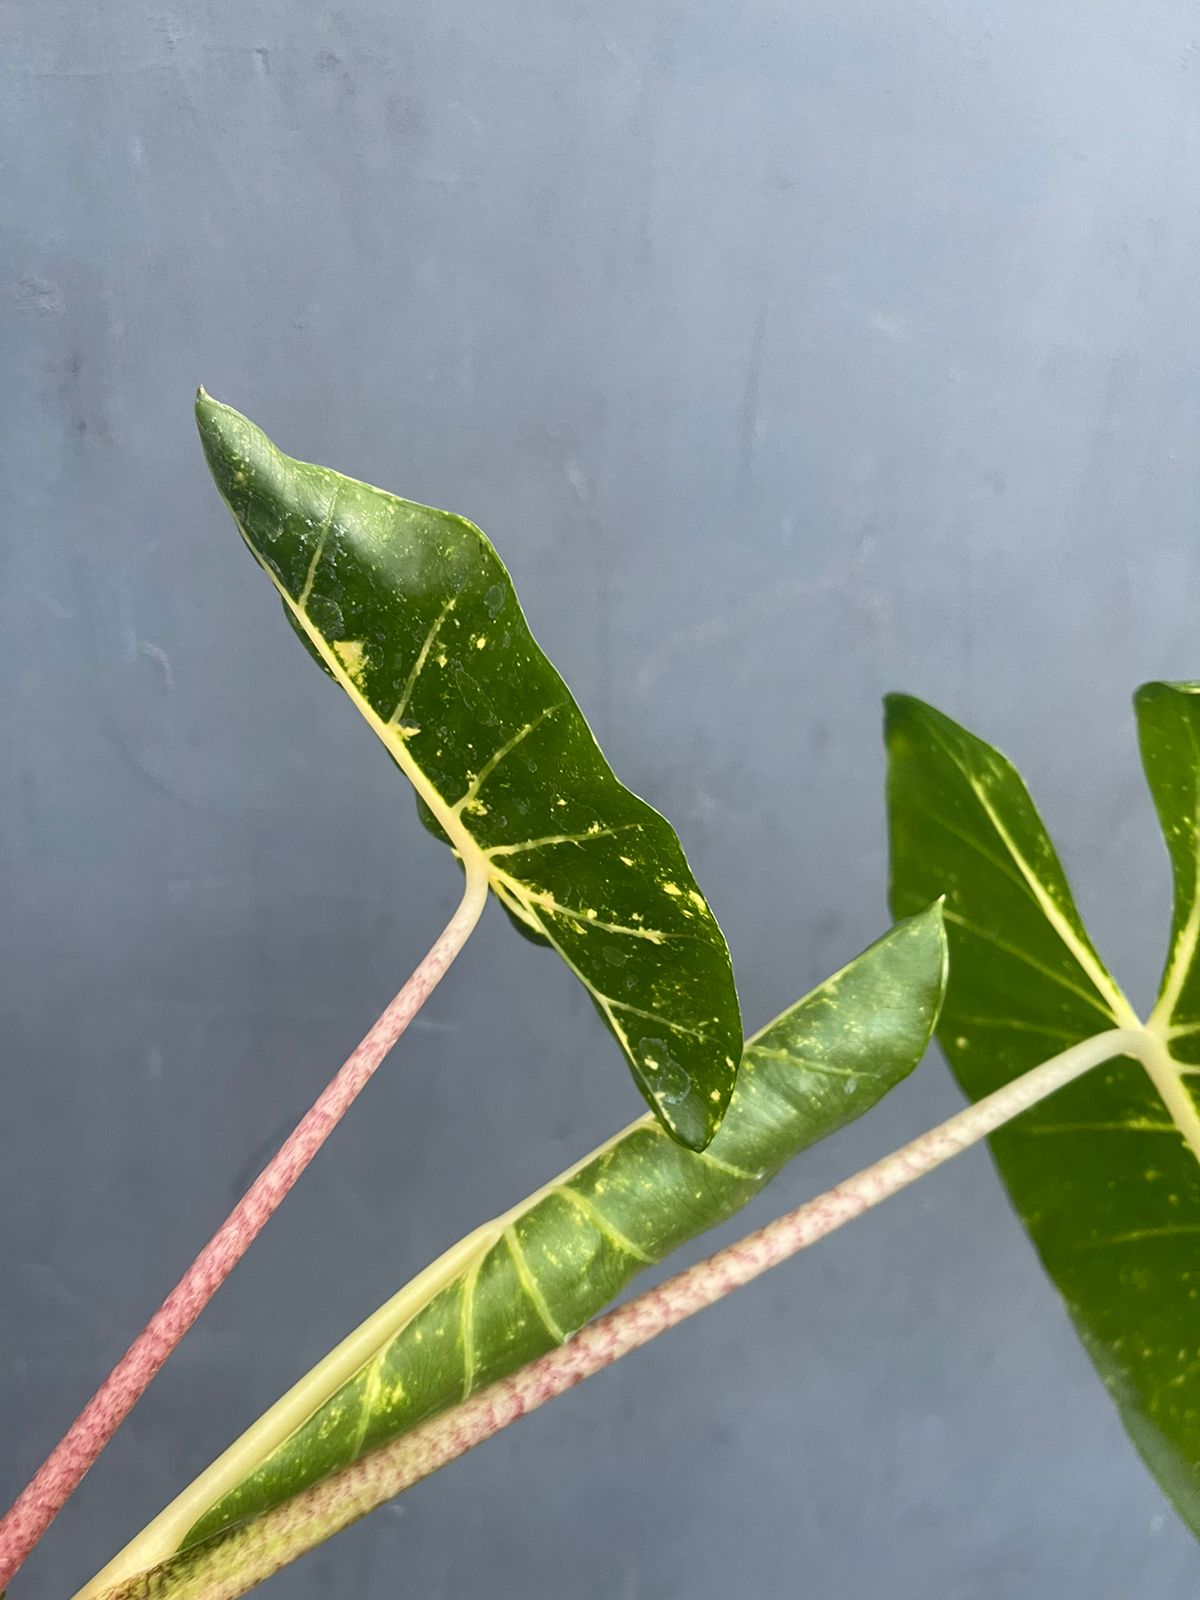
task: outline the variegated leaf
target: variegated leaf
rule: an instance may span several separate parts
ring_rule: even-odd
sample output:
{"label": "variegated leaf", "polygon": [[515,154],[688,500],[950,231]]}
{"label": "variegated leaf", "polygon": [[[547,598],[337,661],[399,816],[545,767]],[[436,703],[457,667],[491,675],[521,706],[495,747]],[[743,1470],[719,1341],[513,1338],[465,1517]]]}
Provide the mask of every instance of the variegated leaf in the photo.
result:
{"label": "variegated leaf", "polygon": [[670,1141],[648,1114],[510,1212],[474,1232],[423,1272],[325,1359],[194,1483],[77,1598],[84,1600],[276,1504],[551,1348],[603,1308],[639,1271],[740,1208],[800,1151],[865,1112],[914,1067],[925,1051],[945,984],[945,942],[938,904],[900,925],[747,1043],[730,1110],[709,1150],[693,1153]]}
{"label": "variegated leaf", "polygon": [[623,1050],[642,1094],[673,1137],[694,1149],[704,1148],[719,1125],[732,1091],[742,1036],[738,1003],[726,942],[668,822],[616,779],[563,680],[534,641],[504,566],[481,530],[459,516],[425,507],[285,455],[250,421],[200,391],[196,414],[210,469],[244,539],[279,592],[290,623],[325,671],[338,682],[414,787],[425,819],[451,846],[468,870],[485,873],[493,893],[521,928],[553,946],[576,974]]}

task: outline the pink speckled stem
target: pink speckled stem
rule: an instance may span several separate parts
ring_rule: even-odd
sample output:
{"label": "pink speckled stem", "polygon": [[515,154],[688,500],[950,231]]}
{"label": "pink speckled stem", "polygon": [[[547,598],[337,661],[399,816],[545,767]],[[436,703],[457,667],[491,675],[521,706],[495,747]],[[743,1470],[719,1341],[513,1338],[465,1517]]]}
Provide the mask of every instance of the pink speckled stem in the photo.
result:
{"label": "pink speckled stem", "polygon": [[1087,1071],[1119,1054],[1140,1054],[1140,1035],[1115,1029],[1071,1048],[824,1194],[585,1326],[574,1338],[517,1372],[249,1523],[105,1591],[98,1600],[232,1600],[361,1517],[534,1410],[752,1280],[904,1188]]}
{"label": "pink speckled stem", "polygon": [[488,891],[486,875],[468,871],[462,902],[433,947],[135,1340],[0,1523],[0,1593],[6,1586],[175,1348],[257,1236],[449,968],[479,919]]}

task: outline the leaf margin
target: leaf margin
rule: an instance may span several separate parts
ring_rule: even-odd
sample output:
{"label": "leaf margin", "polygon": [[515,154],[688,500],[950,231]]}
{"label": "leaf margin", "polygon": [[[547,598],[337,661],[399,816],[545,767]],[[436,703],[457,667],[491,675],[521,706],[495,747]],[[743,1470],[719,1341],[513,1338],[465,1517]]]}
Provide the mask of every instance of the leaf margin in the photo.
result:
{"label": "leaf margin", "polygon": [[[1179,1442],[1171,1386],[1180,1376],[1155,1376],[1156,1349],[1150,1334],[1115,1336],[1086,1293],[1081,1296],[1070,1267],[1070,1254],[1083,1230],[1067,1228],[1072,1243],[1065,1254],[1058,1218],[1076,1202],[1071,1197],[1087,1179],[1058,1147],[1061,1170],[1049,1199],[1020,1177],[1020,1143],[1042,1131],[1102,1139],[1123,1128],[1153,1141],[1162,1132],[1172,1136],[1169,1154],[1148,1154],[1142,1166],[1147,1183],[1160,1182],[1181,1206],[1186,1185],[1191,1207],[1200,1220],[1200,1119],[1189,1096],[1181,1118],[1178,1105],[1182,1079],[1156,1023],[1142,1024],[1112,979],[1112,1019],[1141,1038],[1136,1064],[1119,1060],[1097,1069],[989,1140],[1001,1178],[1052,1282],[1063,1296],[1075,1328],[1120,1411],[1123,1422],[1145,1462],[1188,1526],[1200,1536],[1200,1427],[1194,1430],[1191,1459]],[[889,696],[884,726],[889,758],[888,801],[892,864],[891,902],[894,914],[902,912],[907,896],[926,892],[944,873],[917,875],[907,886],[902,882],[909,845],[900,820],[912,798],[901,799],[906,779],[897,752],[896,733],[923,724],[953,730],[1015,783],[1059,870],[1058,856],[1019,773],[1006,756],[934,708],[910,696]],[[997,1018],[965,1016],[959,995],[964,965],[955,948],[953,904],[946,909],[951,945],[951,978],[938,1031],[939,1043],[958,1082],[973,1100],[997,1085],[994,1079],[983,1084],[968,1061],[973,1021],[998,1030],[1007,1024]],[[1141,1250],[1143,1266],[1123,1258],[1111,1270],[1127,1285],[1138,1285],[1144,1295],[1155,1280],[1144,1263],[1159,1233],[1174,1233],[1169,1207],[1163,1215],[1164,1227],[1094,1238],[1095,1247],[1119,1244]],[[1088,1106],[1089,1094],[1133,1105],[1142,1094],[1167,1120],[1070,1121],[1053,1108]],[[1200,1272],[1191,1290],[1183,1284],[1173,1303],[1200,1293]],[[1163,1335],[1173,1348],[1184,1338],[1177,1328]],[[1133,1327],[1137,1313],[1122,1302],[1120,1312]],[[1193,1403],[1200,1409],[1200,1385],[1192,1375]],[[1059,1039],[1060,1046],[1086,1036],[1070,1032]],[[1079,916],[1063,872],[1062,881],[1075,917]],[[1083,942],[1094,950],[1080,918]],[[1003,1082],[1018,1075],[1006,1066]]]}
{"label": "leaf margin", "polygon": [[[249,551],[275,587],[294,631],[359,712],[413,787],[424,822],[434,821],[468,874],[485,879],[512,921],[552,946],[577,978],[621,1050],[641,1093],[672,1137],[692,1149],[704,1149],[718,1128],[733,1091],[742,1040],[739,1000],[727,943],[670,821],[616,778],[574,696],[531,633],[508,571],[485,534],[465,517],[416,504],[348,476],[285,455],[257,424],[199,389],[196,419],[214,480]],[[361,685],[362,644],[356,669],[347,643],[329,640],[311,612],[319,599],[318,575],[349,548],[361,563],[368,549],[381,550],[376,529],[358,530],[365,505],[394,519],[430,518],[446,532],[445,562],[452,554],[493,578],[525,659],[555,697],[481,763],[455,801],[448,801],[410,750],[405,714],[432,650],[453,614],[462,589],[446,594],[413,657],[396,707],[386,718]],[[478,800],[483,785],[536,725],[563,711],[577,753],[587,754],[596,790],[638,819],[620,825],[637,828],[664,874],[655,884],[670,906],[653,917],[668,933],[603,920],[592,906],[578,911],[498,864],[497,857],[548,845],[596,840],[616,830],[590,822],[585,833],[484,846],[468,818],[489,809]],[[642,988],[654,991],[654,1004],[621,998],[597,977],[598,955],[583,959],[588,930],[662,944],[667,938],[693,941],[671,975],[664,966],[655,977],[639,952]],[[282,550],[268,545],[294,523],[304,526],[292,583],[285,582]],[[317,484],[328,494],[319,522],[298,509]],[[621,853],[620,859],[634,881],[645,896],[650,894],[649,870]],[[250,511],[264,506],[275,521],[275,534],[250,531]],[[665,1008],[656,1000],[659,981],[674,987],[678,1004]],[[433,554],[416,540],[421,559],[436,566]],[[392,591],[403,605],[407,593],[397,581]],[[484,642],[485,628],[471,642]],[[700,1007],[702,973],[705,1011]]]}

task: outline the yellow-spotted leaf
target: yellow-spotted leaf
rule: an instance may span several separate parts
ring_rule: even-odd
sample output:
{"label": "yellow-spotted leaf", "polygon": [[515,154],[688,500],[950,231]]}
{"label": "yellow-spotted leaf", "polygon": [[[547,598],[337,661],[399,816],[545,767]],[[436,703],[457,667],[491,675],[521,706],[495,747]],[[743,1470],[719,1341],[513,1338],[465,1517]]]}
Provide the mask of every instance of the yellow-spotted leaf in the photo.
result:
{"label": "yellow-spotted leaf", "polygon": [[416,504],[280,452],[257,426],[201,391],[196,414],[209,466],[244,540],[279,592],[290,623],[323,669],[340,684],[415,789],[425,822],[449,843],[468,872],[485,873],[491,890],[522,931],[553,946],[576,974],[625,1054],[639,1088],[671,1136],[697,1150],[710,1142],[730,1100],[741,1046],[739,1008],[727,945],[668,822],[615,778],[566,685],[533,639],[502,561],[481,531],[462,517]]}
{"label": "yellow-spotted leaf", "polygon": [[1200,1530],[1200,1131],[1194,1063],[1200,1056],[1200,976],[1197,972],[1197,862],[1200,845],[1200,699],[1190,687],[1159,684],[1139,691],[1137,706],[1145,765],[1175,868],[1176,900],[1171,950],[1158,1008],[1144,1027],[1102,963],[1084,927],[1057,854],[1021,778],[1006,757],[931,707],[907,697],[890,697],[887,714],[893,910],[898,914],[943,891],[951,962],[938,1039],[962,1087],[974,1099],[986,1095],[1064,1049],[1115,1027],[1125,1030],[1139,1059],[1120,1058],[1095,1069],[1000,1130],[990,1141],[999,1170],[1085,1345],[1145,1459],[1192,1529]]}
{"label": "yellow-spotted leaf", "polygon": [[[309,1373],[161,1514],[76,1599],[88,1600],[261,1514],[563,1341],[613,1299],[639,1272],[739,1209],[800,1151],[862,1114],[911,1071],[925,1051],[945,987],[946,953],[939,904],[905,921],[747,1043],[729,1112],[709,1150],[692,1153],[670,1140],[648,1114],[505,1215],[475,1231],[425,1270]],[[145,1593],[160,1593],[147,1576]]]}

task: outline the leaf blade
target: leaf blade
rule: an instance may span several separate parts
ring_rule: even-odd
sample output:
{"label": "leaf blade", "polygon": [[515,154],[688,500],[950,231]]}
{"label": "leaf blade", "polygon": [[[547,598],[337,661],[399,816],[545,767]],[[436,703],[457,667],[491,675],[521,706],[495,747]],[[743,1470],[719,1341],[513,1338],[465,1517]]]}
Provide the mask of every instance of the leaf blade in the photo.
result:
{"label": "leaf blade", "polygon": [[[1200,1532],[1200,1358],[1200,1337],[1193,1238],[1200,1237],[1200,1168],[1171,1109],[1178,1106],[1178,1078],[1147,1049],[1147,1066],[1123,1059],[1096,1070],[992,1136],[992,1155],[1015,1207],[1138,1448],[1190,1527]],[[897,913],[924,891],[946,890],[951,973],[938,1039],[960,1085],[976,1100],[1059,1051],[1110,1026],[1142,1026],[1091,946],[1052,844],[1017,772],[1001,754],[920,701],[889,696],[886,724],[893,908]],[[964,765],[1027,844],[1023,854],[1043,876],[1043,896],[1004,873],[1005,847],[985,808],[969,801]],[[954,831],[942,825],[949,805],[951,822],[973,842],[956,845]],[[1047,900],[1058,915],[1044,915]]]}
{"label": "leaf blade", "polygon": [[506,571],[484,534],[461,517],[420,506],[325,469],[285,457],[253,423],[201,392],[196,415],[210,469],[247,545],[280,594],[293,628],[352,701],[414,787],[421,806],[467,867],[486,873],[493,892],[522,929],[550,943],[577,976],[622,1050],[643,1096],[673,1137],[701,1149],[716,1131],[732,1092],[741,1042],[740,1015],[728,948],[669,823],[616,779],[563,680],[533,640]]}
{"label": "leaf blade", "polygon": [[[638,1272],[739,1209],[800,1151],[860,1115],[912,1070],[924,1053],[945,987],[947,947],[937,904],[904,921],[747,1042],[731,1109],[710,1149],[693,1153],[670,1141],[650,1115],[642,1118],[508,1213],[468,1236],[406,1287],[295,1387],[88,1586],[79,1600],[275,1504],[549,1348],[603,1308]],[[514,1239],[542,1306],[531,1299],[511,1247]],[[434,1366],[421,1352],[440,1350]]]}
{"label": "leaf blade", "polygon": [[[1189,683],[1150,682],[1137,689],[1134,700],[1142,762],[1167,847],[1173,877],[1173,905],[1169,947],[1152,1021],[1167,1034],[1200,1027],[1200,685]],[[1195,1060],[1198,1041],[1180,1045],[1180,1054],[1186,1060]]]}

